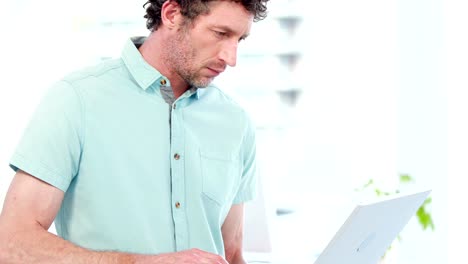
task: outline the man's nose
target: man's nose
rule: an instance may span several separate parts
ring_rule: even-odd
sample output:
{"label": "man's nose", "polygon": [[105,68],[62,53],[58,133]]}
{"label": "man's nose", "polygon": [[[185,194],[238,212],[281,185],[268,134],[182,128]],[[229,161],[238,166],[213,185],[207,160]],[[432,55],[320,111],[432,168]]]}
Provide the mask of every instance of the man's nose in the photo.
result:
{"label": "man's nose", "polygon": [[236,43],[227,43],[223,48],[220,53],[220,59],[222,60],[228,65],[232,67],[236,66],[237,56],[238,42],[234,42]]}

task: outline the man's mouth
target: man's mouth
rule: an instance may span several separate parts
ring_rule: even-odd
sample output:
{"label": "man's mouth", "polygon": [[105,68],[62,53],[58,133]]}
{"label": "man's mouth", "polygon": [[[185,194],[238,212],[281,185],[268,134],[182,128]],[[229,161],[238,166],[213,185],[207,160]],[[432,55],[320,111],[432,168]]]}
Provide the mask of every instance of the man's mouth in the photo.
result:
{"label": "man's mouth", "polygon": [[224,70],[223,68],[219,68],[207,67],[208,71],[209,70],[216,76],[222,73]]}

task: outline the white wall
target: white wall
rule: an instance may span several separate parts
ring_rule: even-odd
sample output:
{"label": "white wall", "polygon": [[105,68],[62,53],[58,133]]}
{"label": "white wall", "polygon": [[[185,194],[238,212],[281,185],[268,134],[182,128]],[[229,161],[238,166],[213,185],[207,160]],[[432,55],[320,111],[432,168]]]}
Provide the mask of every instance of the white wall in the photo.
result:
{"label": "white wall", "polygon": [[401,255],[402,263],[447,263],[447,158],[447,90],[444,81],[444,24],[443,1],[439,0],[425,1],[421,0],[403,1],[398,1],[399,9],[398,37],[400,62],[399,67],[400,81],[398,91],[399,96],[398,117],[398,167],[401,172],[410,174],[418,184],[432,188],[433,205],[431,207],[436,228],[434,232],[423,232],[417,223],[416,218],[412,220],[402,234]]}
{"label": "white wall", "polygon": [[36,105],[47,87],[61,75],[79,62],[77,56],[70,55],[70,36],[69,21],[66,17],[55,12],[52,16],[48,10],[49,6],[41,4],[48,4],[52,2],[22,1],[7,1],[2,9],[4,12],[1,23],[2,29],[0,56],[2,58],[0,64],[1,75],[0,104],[0,120],[2,129],[0,131],[0,199],[3,201],[6,190],[13,175],[13,171],[8,166],[8,161]]}
{"label": "white wall", "polygon": [[448,166],[448,177],[447,177],[449,193],[447,206],[448,214],[448,241],[449,261],[446,263],[458,263],[466,261],[466,249],[465,242],[468,235],[468,215],[466,212],[466,193],[468,170],[468,103],[468,62],[468,16],[466,15],[468,11],[468,2],[460,0],[444,0],[446,54],[446,69],[445,69],[448,98],[448,154],[447,158]]}

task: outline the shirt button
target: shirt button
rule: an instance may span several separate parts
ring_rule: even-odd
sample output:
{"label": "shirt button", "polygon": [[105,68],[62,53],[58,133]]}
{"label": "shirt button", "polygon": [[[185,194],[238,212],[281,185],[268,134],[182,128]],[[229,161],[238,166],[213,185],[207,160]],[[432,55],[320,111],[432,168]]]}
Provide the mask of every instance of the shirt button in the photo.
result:
{"label": "shirt button", "polygon": [[176,109],[176,104],[173,104],[173,109]]}
{"label": "shirt button", "polygon": [[165,79],[161,79],[160,82],[161,85],[166,85],[167,81]]}
{"label": "shirt button", "polygon": [[175,160],[179,160],[180,159],[180,155],[176,153],[175,155],[174,153],[174,158]]}
{"label": "shirt button", "polygon": [[180,202],[176,202],[175,205],[175,206],[178,210],[181,206]]}

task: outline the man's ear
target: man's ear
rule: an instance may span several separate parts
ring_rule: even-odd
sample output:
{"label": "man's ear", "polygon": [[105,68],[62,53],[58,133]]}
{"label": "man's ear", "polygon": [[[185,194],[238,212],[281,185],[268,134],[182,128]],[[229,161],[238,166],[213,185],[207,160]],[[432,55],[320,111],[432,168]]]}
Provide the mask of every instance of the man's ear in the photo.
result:
{"label": "man's ear", "polygon": [[162,24],[170,29],[172,29],[176,28],[181,24],[181,20],[183,19],[182,15],[180,11],[180,7],[178,3],[172,0],[165,1],[161,8],[161,20]]}

